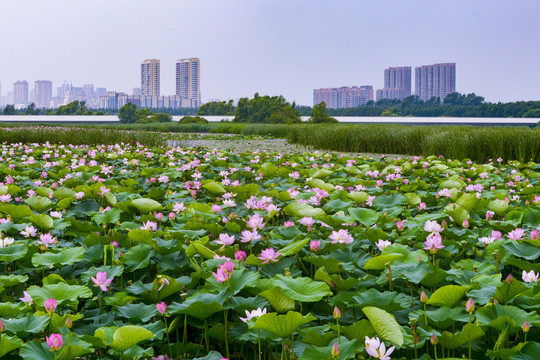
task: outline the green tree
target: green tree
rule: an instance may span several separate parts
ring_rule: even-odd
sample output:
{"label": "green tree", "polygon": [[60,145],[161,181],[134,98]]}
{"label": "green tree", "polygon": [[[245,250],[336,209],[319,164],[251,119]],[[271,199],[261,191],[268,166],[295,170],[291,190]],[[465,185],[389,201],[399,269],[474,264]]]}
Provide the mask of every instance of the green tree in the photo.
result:
{"label": "green tree", "polygon": [[118,117],[122,123],[133,123],[137,121],[138,120],[137,113],[137,107],[134,103],[129,102],[120,108]]}
{"label": "green tree", "polygon": [[393,107],[389,107],[382,112],[380,116],[383,117],[393,117],[400,116]]}
{"label": "green tree", "polygon": [[294,105],[289,103],[281,96],[276,96],[272,97],[268,96],[261,96],[256,92],[253,99],[241,98],[236,109],[234,122],[265,123],[300,123],[301,121],[299,112]]}
{"label": "green tree", "polygon": [[172,116],[168,114],[162,113],[157,113],[151,117],[151,121],[154,122],[171,122],[172,120]]}
{"label": "green tree", "polygon": [[312,123],[335,123],[339,122],[336,119],[329,116],[325,102],[321,102],[321,103],[314,105],[312,111],[310,121]]}
{"label": "green tree", "polygon": [[6,105],[6,106],[3,111],[4,115],[15,115],[16,113],[16,111],[14,105],[13,105],[9,104],[11,105]]}
{"label": "green tree", "polygon": [[84,101],[74,101],[70,103],[69,104],[58,107],[58,108],[55,113],[57,115],[82,115],[88,110]]}

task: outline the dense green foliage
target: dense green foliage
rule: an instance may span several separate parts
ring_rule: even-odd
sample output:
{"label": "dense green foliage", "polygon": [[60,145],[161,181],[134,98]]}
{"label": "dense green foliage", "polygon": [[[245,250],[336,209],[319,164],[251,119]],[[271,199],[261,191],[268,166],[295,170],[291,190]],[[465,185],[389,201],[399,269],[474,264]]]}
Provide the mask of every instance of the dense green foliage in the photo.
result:
{"label": "dense green foliage", "polygon": [[192,123],[199,124],[206,124],[209,122],[206,119],[199,116],[185,116],[178,122],[181,124],[194,124]]}
{"label": "dense green foliage", "polygon": [[312,123],[318,124],[323,123],[338,123],[338,121],[328,115],[327,107],[325,102],[321,102],[313,107],[313,108],[309,122]]}
{"label": "dense green foliage", "polygon": [[221,102],[209,102],[202,105],[200,107],[198,110],[197,115],[235,115],[235,107],[233,104],[233,100],[229,100],[228,102],[223,101]]}
{"label": "dense green foliage", "polygon": [[295,108],[295,104],[290,104],[281,96],[276,96],[272,97],[268,96],[260,96],[256,93],[253,99],[243,98],[240,99],[236,108],[234,122],[259,123],[279,123],[284,124],[301,123],[300,113]]}
{"label": "dense green foliage", "polygon": [[126,124],[137,123],[157,123],[172,122],[172,115],[165,113],[159,113],[155,114],[151,112],[150,108],[142,108],[138,109],[136,105],[132,103],[127,103],[121,107],[118,115],[121,122]]}

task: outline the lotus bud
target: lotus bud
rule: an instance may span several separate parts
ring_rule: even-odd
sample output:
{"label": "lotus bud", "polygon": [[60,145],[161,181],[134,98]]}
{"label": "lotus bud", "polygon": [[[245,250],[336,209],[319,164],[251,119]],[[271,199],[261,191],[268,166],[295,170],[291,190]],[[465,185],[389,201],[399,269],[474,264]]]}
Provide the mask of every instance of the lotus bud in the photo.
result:
{"label": "lotus bud", "polygon": [[426,295],[425,291],[422,290],[420,297],[420,299],[422,303],[426,303],[428,300],[427,293]]}
{"label": "lotus bud", "polygon": [[177,215],[173,212],[170,212],[168,216],[171,221],[175,220],[176,216]]}
{"label": "lotus bud", "polygon": [[67,317],[65,323],[65,325],[68,329],[72,328],[73,324],[70,318],[68,317]]}
{"label": "lotus bud", "polygon": [[528,333],[530,329],[530,326],[528,322],[526,320],[523,325],[522,329],[524,333]]}
{"label": "lotus bud", "polygon": [[63,340],[61,334],[56,334],[52,333],[49,337],[46,337],[46,341],[48,346],[50,347],[50,351],[58,351],[63,345]]}
{"label": "lotus bud", "polygon": [[530,236],[531,240],[538,240],[539,238],[539,234],[538,230],[532,230]]}
{"label": "lotus bud", "polygon": [[430,339],[430,341],[432,345],[436,345],[438,344],[438,340],[437,336],[433,333]]}
{"label": "lotus bud", "polygon": [[512,274],[509,274],[506,279],[506,281],[509,285],[510,283],[511,285],[513,278]]}
{"label": "lotus bud", "polygon": [[47,312],[51,314],[52,313],[54,312],[57,306],[57,303],[55,299],[49,299],[44,302],[44,307]]}
{"label": "lotus bud", "polygon": [[337,342],[334,342],[333,346],[332,347],[331,353],[332,357],[336,358],[338,357],[340,353],[340,349]]}
{"label": "lotus bud", "polygon": [[466,311],[470,313],[474,312],[475,309],[474,300],[471,298],[470,297],[466,304]]}
{"label": "lotus bud", "polygon": [[341,318],[341,313],[338,307],[336,306],[335,305],[333,313],[333,317],[334,319],[338,319]]}
{"label": "lotus bud", "polygon": [[5,325],[3,321],[2,320],[1,318],[0,321],[0,335],[5,329]]}
{"label": "lotus bud", "polygon": [[246,258],[247,254],[243,251],[239,250],[235,252],[235,259],[240,262],[243,262]]}
{"label": "lotus bud", "polygon": [[404,229],[404,225],[402,221],[398,221],[396,224],[397,228],[399,231],[403,231]]}
{"label": "lotus bud", "polygon": [[159,313],[163,315],[166,313],[167,309],[167,305],[163,301],[160,303],[156,304],[156,308]]}
{"label": "lotus bud", "polygon": [[320,241],[311,241],[310,243],[310,247],[311,251],[317,252],[320,248]]}
{"label": "lotus bud", "polygon": [[448,227],[447,222],[443,219],[441,223],[441,227],[443,228],[447,228]]}
{"label": "lotus bud", "polygon": [[469,228],[469,223],[467,219],[466,219],[464,220],[463,221],[462,226],[465,228]]}
{"label": "lotus bud", "polygon": [[235,266],[234,262],[230,261],[226,261],[222,266],[222,269],[228,274],[232,274],[233,271]]}

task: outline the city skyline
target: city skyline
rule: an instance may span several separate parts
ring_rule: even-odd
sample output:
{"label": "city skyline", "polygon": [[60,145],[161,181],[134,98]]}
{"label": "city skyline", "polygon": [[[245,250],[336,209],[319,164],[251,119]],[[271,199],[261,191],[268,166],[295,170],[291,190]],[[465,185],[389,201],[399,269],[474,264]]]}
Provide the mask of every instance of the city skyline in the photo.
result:
{"label": "city skyline", "polygon": [[[180,57],[198,56],[205,64],[201,78],[202,100],[252,97],[254,93],[283,96],[288,100],[304,105],[312,104],[312,89],[372,84],[376,90],[383,88],[382,69],[404,64],[433,64],[451,61],[459,64],[459,82],[456,90],[462,93],[476,93],[491,102],[540,99],[540,75],[535,60],[540,57],[540,50],[536,45],[536,34],[540,33],[540,22],[535,20],[535,14],[540,13],[540,2],[528,0],[510,3],[500,0],[437,2],[422,0],[395,2],[382,0],[377,2],[344,0],[339,2],[305,1],[290,2],[282,0],[264,3],[232,0],[226,4],[202,0],[177,2],[165,0],[158,5],[140,0],[109,2],[103,0],[70,2],[66,0],[47,2],[29,0],[25,3],[9,2],[4,5],[0,30],[4,35],[3,41],[4,55],[0,60],[0,80],[2,84],[2,95],[6,95],[16,81],[26,79],[31,85],[34,80],[47,79],[58,85],[66,80],[74,84],[94,83],[106,88],[130,93],[132,88],[141,86],[138,65],[142,59],[161,59],[161,94],[175,94],[175,61]],[[130,31],[139,27],[144,17],[145,30],[131,37]]]}

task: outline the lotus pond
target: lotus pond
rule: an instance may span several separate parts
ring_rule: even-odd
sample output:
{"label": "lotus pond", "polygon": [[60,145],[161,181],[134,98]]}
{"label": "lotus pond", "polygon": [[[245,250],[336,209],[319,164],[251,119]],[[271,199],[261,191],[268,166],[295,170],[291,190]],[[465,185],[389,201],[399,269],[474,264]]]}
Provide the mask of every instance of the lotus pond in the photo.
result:
{"label": "lotus pond", "polygon": [[540,248],[540,165],[497,159],[484,164],[434,157],[401,159],[356,157],[316,152],[299,154],[235,153],[215,150],[116,145],[91,146],[2,144],[0,157],[0,357],[7,359],[368,359],[444,359],[455,358],[540,359],[540,287],[538,283]]}

